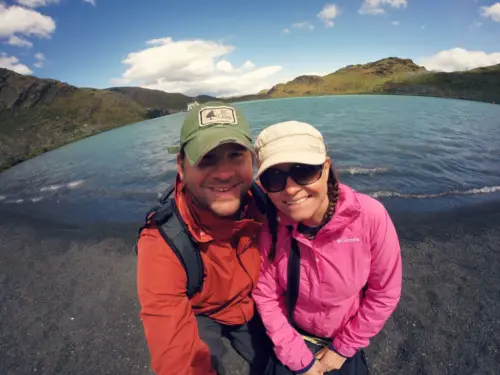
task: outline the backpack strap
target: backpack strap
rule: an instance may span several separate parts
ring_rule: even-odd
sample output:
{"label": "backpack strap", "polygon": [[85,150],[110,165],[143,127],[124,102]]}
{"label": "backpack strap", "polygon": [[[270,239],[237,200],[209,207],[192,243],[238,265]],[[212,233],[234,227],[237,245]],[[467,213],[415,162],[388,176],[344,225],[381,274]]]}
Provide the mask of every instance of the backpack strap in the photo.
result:
{"label": "backpack strap", "polygon": [[[191,235],[187,226],[181,216],[174,198],[170,197],[174,190],[174,186],[170,186],[159,199],[161,205],[152,208],[148,212],[145,219],[145,223],[139,230],[139,236],[143,229],[153,223],[155,223],[161,235],[170,247],[179,260],[186,273],[187,279],[186,289],[188,298],[191,298],[193,295],[202,290],[204,275],[204,269],[202,259],[196,242]],[[134,250],[138,253],[137,243]]]}
{"label": "backpack strap", "polygon": [[159,198],[159,204],[163,206],[169,198],[174,192],[175,190],[175,186],[172,184],[171,184]]}
{"label": "backpack strap", "polygon": [[293,319],[294,311],[297,301],[299,292],[300,272],[300,249],[297,242],[292,235],[292,226],[288,227],[291,238],[291,249],[287,267],[287,285],[285,297],[285,301],[287,309],[288,315],[288,319],[291,325],[295,326]]}
{"label": "backpack strap", "polygon": [[204,277],[204,269],[202,260],[198,245],[194,239],[190,234],[189,230],[186,225],[181,216],[174,199],[169,199],[165,204],[166,210],[163,211],[161,216],[157,219],[153,216],[152,220],[156,220],[158,227],[160,233],[170,247],[179,259],[186,272],[187,280],[187,294],[188,298],[201,291]]}

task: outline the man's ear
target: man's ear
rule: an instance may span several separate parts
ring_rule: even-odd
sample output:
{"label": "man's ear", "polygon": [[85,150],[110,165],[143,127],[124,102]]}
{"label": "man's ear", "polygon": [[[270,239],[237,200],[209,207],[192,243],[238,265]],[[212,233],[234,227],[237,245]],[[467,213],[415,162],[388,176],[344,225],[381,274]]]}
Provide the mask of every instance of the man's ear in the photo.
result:
{"label": "man's ear", "polygon": [[184,179],[184,168],[183,164],[184,160],[181,157],[179,152],[177,155],[177,170],[181,181],[185,180]]}

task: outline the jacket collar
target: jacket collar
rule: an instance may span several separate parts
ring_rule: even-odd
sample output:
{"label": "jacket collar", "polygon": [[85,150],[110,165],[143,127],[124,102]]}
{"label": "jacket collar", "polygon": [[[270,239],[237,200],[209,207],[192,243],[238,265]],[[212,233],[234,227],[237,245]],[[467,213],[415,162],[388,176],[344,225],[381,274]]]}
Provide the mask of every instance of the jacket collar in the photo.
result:
{"label": "jacket collar", "polygon": [[[334,214],[328,223],[318,231],[316,238],[325,235],[329,235],[343,230],[359,216],[361,209],[360,204],[356,196],[355,190],[346,185],[339,183],[339,197]],[[309,241],[297,229],[298,223],[279,211],[278,215],[279,225],[293,228],[293,237],[305,241]]]}

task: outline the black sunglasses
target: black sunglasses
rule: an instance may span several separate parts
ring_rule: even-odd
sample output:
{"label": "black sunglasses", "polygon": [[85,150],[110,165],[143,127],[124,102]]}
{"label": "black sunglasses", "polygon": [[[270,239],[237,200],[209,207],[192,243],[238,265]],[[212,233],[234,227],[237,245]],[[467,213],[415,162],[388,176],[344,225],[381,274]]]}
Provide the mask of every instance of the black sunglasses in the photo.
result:
{"label": "black sunglasses", "polygon": [[269,192],[279,192],[286,188],[288,176],[290,177],[299,185],[303,186],[311,184],[317,181],[321,178],[323,170],[323,164],[319,165],[294,164],[289,171],[285,171],[271,167],[261,174],[260,181],[265,190]]}

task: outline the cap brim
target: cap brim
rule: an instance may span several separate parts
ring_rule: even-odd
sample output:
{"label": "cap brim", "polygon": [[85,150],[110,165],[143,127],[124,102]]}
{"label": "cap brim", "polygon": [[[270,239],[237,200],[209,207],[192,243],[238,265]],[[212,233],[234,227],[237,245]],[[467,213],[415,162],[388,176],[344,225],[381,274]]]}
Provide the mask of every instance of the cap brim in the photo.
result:
{"label": "cap brim", "polygon": [[222,128],[212,127],[201,132],[194,138],[187,143],[184,147],[185,152],[190,164],[195,166],[202,158],[202,157],[215,148],[223,144],[230,143],[235,143],[243,146],[253,153],[254,153],[253,145],[250,139],[242,133],[240,131],[226,127]]}
{"label": "cap brim", "polygon": [[279,164],[290,163],[297,163],[313,165],[319,165],[325,162],[327,158],[326,154],[312,152],[310,151],[291,151],[287,152],[283,152],[272,155],[267,158],[266,159],[259,168],[256,177],[257,178],[264,172],[271,167]]}
{"label": "cap brim", "polygon": [[180,152],[181,148],[181,146],[169,146],[171,147],[167,147],[167,152],[170,154],[176,154]]}

